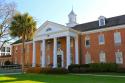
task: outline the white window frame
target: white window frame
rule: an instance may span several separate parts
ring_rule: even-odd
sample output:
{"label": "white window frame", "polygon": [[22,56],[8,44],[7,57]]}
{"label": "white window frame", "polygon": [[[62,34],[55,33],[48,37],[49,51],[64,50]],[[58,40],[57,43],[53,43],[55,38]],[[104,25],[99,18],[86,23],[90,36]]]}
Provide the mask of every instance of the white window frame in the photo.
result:
{"label": "white window frame", "polygon": [[99,56],[100,62],[101,63],[106,63],[106,56],[105,52],[100,52]]}
{"label": "white window frame", "polygon": [[[105,41],[104,34],[100,34],[98,37],[99,43],[99,45],[105,44]],[[104,37],[102,39],[104,40],[102,41],[101,42],[101,37]]]}
{"label": "white window frame", "polygon": [[[91,37],[87,36],[85,38],[85,47],[88,47],[86,48],[90,47],[90,38]],[[89,40],[89,45],[86,45],[86,41]]]}
{"label": "white window frame", "polygon": [[92,63],[91,58],[91,57],[90,53],[87,52],[85,56],[85,64],[88,64]]}
{"label": "white window frame", "polygon": [[116,59],[116,63],[119,64],[123,64],[123,57],[122,52],[118,52],[120,51],[116,52],[115,53]]}
{"label": "white window frame", "polygon": [[104,16],[100,16],[99,19],[99,26],[105,26],[105,17]]}
{"label": "white window frame", "polygon": [[115,44],[120,44],[121,42],[121,33],[119,32],[115,32],[114,35],[114,40]]}

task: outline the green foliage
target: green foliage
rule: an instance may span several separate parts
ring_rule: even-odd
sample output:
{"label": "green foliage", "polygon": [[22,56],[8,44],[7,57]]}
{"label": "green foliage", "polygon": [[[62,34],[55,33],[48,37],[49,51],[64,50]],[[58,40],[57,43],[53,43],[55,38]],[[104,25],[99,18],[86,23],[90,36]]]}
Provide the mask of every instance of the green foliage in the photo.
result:
{"label": "green foliage", "polygon": [[25,72],[30,73],[37,73],[50,74],[67,74],[68,72],[68,70],[64,68],[40,68],[36,67],[34,68],[30,68]]}
{"label": "green foliage", "polygon": [[68,68],[69,72],[76,73],[81,73],[94,72],[117,72],[118,68],[118,65],[114,63],[93,63],[91,64],[82,64],[78,65],[80,64],[76,65],[70,65]]}
{"label": "green foliage", "polygon": [[19,14],[20,13],[16,14],[13,18],[12,23],[11,21],[10,32],[11,36],[15,37],[24,38],[26,40],[31,40],[33,36],[35,31],[36,31],[36,21],[34,21],[33,17],[28,14],[29,13]]}
{"label": "green foliage", "polygon": [[5,61],[4,65],[11,65],[11,63],[8,59],[7,61]]}

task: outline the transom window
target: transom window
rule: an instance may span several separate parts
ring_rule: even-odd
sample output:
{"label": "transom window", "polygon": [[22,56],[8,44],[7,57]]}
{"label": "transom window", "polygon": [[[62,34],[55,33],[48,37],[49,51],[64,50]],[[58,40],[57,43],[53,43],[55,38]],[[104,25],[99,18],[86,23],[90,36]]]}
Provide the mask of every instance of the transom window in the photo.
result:
{"label": "transom window", "polygon": [[99,38],[99,44],[104,44],[105,42],[104,38],[104,34],[100,34],[98,38]]}

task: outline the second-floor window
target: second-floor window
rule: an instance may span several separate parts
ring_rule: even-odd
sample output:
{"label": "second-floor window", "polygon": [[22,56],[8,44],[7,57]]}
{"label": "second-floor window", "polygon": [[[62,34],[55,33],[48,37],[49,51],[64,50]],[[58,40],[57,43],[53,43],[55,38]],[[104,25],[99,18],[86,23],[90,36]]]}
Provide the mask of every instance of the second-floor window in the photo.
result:
{"label": "second-floor window", "polygon": [[104,34],[100,34],[98,38],[99,40],[99,44],[104,44],[105,42],[104,38]]}
{"label": "second-floor window", "polygon": [[120,32],[115,32],[114,35],[114,40],[115,44],[117,44],[121,43],[121,36]]}
{"label": "second-floor window", "polygon": [[90,47],[90,40],[89,36],[86,36],[85,39],[85,47]]}

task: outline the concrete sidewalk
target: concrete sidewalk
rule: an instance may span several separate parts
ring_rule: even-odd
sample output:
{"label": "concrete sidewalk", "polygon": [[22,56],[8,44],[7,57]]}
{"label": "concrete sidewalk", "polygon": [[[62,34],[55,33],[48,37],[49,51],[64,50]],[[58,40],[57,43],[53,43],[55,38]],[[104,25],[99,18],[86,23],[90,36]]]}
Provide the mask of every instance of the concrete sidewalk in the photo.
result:
{"label": "concrete sidewalk", "polygon": [[71,74],[74,75],[80,75],[89,76],[87,75],[92,76],[97,76],[110,77],[124,77],[125,79],[125,75],[104,75],[92,74]]}
{"label": "concrete sidewalk", "polygon": [[19,73],[0,73],[0,75],[12,75],[19,74],[23,74],[21,72]]}

